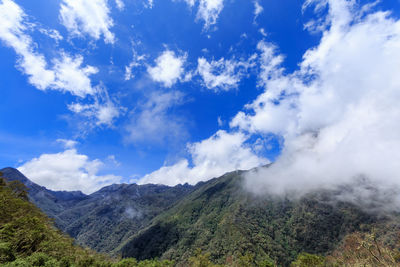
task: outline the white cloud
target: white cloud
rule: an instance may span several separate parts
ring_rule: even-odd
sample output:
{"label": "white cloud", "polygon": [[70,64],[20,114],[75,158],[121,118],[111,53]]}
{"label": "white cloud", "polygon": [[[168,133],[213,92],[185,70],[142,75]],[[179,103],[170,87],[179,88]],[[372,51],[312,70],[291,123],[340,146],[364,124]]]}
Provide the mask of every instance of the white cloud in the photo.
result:
{"label": "white cloud", "polygon": [[136,111],[133,112],[131,120],[125,129],[128,133],[125,140],[130,143],[147,142],[160,144],[173,143],[183,138],[187,135],[184,119],[179,116],[173,115],[170,111],[170,109],[183,103],[184,99],[184,95],[178,91],[174,91],[170,92],[155,92],[151,94],[145,102],[138,106]]}
{"label": "white cloud", "polygon": [[197,2],[199,3],[197,15],[197,20],[203,20],[204,22],[204,29],[209,29],[212,25],[216,24],[219,15],[223,9],[224,5],[223,4],[224,0],[183,0],[191,7],[193,7]]}
{"label": "white cloud", "polygon": [[128,66],[125,66],[125,79],[126,81],[130,80],[134,78],[134,74],[132,73],[135,68],[142,66],[142,64],[146,58],[146,55],[139,55],[135,49],[133,49],[133,58],[131,62],[130,62]]}
{"label": "white cloud", "polygon": [[244,134],[239,132],[233,133],[228,133],[221,130],[209,138],[200,142],[188,145],[188,150],[191,156],[193,163],[193,167],[189,166],[188,160],[183,159],[171,166],[165,166],[154,172],[145,176],[139,181],[141,184],[148,183],[160,183],[170,185],[175,185],[181,183],[187,183],[194,184],[200,181],[205,181],[214,177],[217,177],[227,172],[242,169],[248,169],[268,163],[268,160],[257,156],[244,142],[248,139]]}
{"label": "white cloud", "polygon": [[254,22],[260,14],[264,11],[263,7],[260,5],[259,0],[254,0]]}
{"label": "white cloud", "polygon": [[24,73],[29,76],[29,82],[37,88],[41,90],[52,89],[70,93],[82,97],[88,94],[95,94],[91,85],[89,77],[91,75],[97,73],[97,69],[91,66],[81,67],[84,59],[80,56],[73,58],[64,53],[59,59],[54,59],[54,68],[49,68],[45,58],[43,55],[35,51],[36,44],[32,40],[30,36],[26,33],[28,29],[25,22],[26,15],[22,9],[11,0],[5,0],[0,6],[0,39],[8,46],[14,49],[19,57],[17,64],[18,68]]}
{"label": "white cloud", "polygon": [[262,36],[265,37],[267,36],[267,34],[264,28],[260,28],[259,31]]}
{"label": "white cloud", "polygon": [[113,165],[117,166],[121,166],[121,163],[116,159],[115,155],[110,155],[107,157],[107,161],[111,162]]}
{"label": "white cloud", "polygon": [[248,176],[247,184],[250,189],[259,193],[271,192],[280,194],[295,191],[303,192],[321,187],[331,188],[336,185],[352,183],[356,178],[366,177],[378,188],[389,189],[400,188],[398,163],[400,159],[400,126],[400,108],[398,104],[400,83],[399,73],[400,69],[400,22],[384,12],[371,13],[360,17],[357,10],[364,10],[353,1],[329,0],[329,13],[327,17],[330,27],[325,28],[319,45],[307,51],[298,71],[286,75],[280,66],[283,57],[277,54],[277,48],[262,41],[259,45],[261,53],[262,70],[259,83],[267,89],[254,102],[247,106],[250,112],[241,112],[232,120],[231,125],[249,133],[273,133],[283,136],[285,146],[279,159],[270,167]]}
{"label": "white cloud", "polygon": [[51,38],[57,42],[63,40],[63,38],[60,33],[56,30],[52,29],[39,28],[39,31],[45,35]]}
{"label": "white cloud", "polygon": [[148,0],[148,7],[151,8],[153,7],[153,0]]}
{"label": "white cloud", "polygon": [[153,80],[157,82],[163,83],[165,87],[170,87],[176,83],[181,77],[184,71],[184,67],[183,67],[187,57],[187,55],[180,56],[176,56],[174,52],[169,50],[165,50],[155,61],[156,66],[152,67],[149,66],[147,70]]}
{"label": "white cloud", "polygon": [[94,104],[87,104],[75,103],[69,105],[69,109],[74,112],[79,113],[87,117],[92,117],[96,120],[95,125],[104,125],[111,126],[114,119],[120,115],[121,108],[117,107],[109,97],[106,90],[100,86],[93,87],[91,83],[90,76],[97,73],[98,69],[92,66],[83,66],[83,57],[79,55],[77,56],[72,56],[66,53],[61,53],[59,57],[52,60],[52,66],[49,67],[44,56],[36,51],[37,44],[33,42],[32,38],[26,33],[29,29],[28,22],[25,21],[27,16],[21,8],[11,0],[4,0],[0,7],[0,39],[9,47],[13,48],[18,56],[17,67],[29,77],[29,82],[39,90],[55,90],[63,92],[67,92],[82,99],[88,96],[93,97]]}
{"label": "white cloud", "polygon": [[110,11],[106,0],[92,0],[88,1],[84,0],[63,0],[60,6],[60,18],[62,23],[73,35],[80,36],[86,34],[97,40],[103,35],[105,43],[114,43],[115,39],[114,34],[109,30],[113,25],[113,21],[109,15]]}
{"label": "white cloud", "polygon": [[54,154],[44,154],[27,162],[17,169],[34,182],[47,188],[53,190],[67,190],[71,191],[75,190],[79,190],[85,193],[91,193],[107,185],[120,182],[121,177],[113,175],[97,175],[103,163],[99,159],[90,160],[88,156],[79,153],[74,149],[69,149],[62,152]]}
{"label": "white cloud", "polygon": [[29,76],[29,82],[39,89],[44,90],[54,81],[55,75],[52,71],[47,69],[45,57],[33,51],[33,43],[29,35],[28,35],[23,32],[27,30],[27,26],[24,24],[25,14],[21,8],[11,0],[4,0],[0,5],[0,38],[6,45],[14,49],[19,56],[18,67]]}
{"label": "white cloud", "polygon": [[87,131],[95,126],[105,126],[109,127],[113,126],[113,122],[123,113],[125,109],[117,105],[109,96],[106,89],[104,87],[98,86],[96,89],[96,93],[93,97],[95,102],[89,104],[77,102],[68,105],[69,110],[85,118],[84,127]]}
{"label": "white cloud", "polygon": [[224,6],[223,4],[224,0],[199,0],[199,7],[197,15],[197,18],[203,20],[205,24],[204,25],[204,29],[208,29],[211,25],[216,24],[218,17]]}
{"label": "white cloud", "polygon": [[61,59],[54,59],[54,66],[53,70],[55,74],[55,79],[52,85],[49,85],[53,88],[56,88],[62,91],[69,92],[74,95],[82,97],[95,94],[95,90],[92,86],[89,76],[98,72],[97,68],[91,66],[87,66],[83,68],[81,66],[83,62],[83,57],[79,56],[72,58],[66,54],[62,54]]}
{"label": "white cloud", "polygon": [[246,70],[252,65],[248,62],[244,62],[235,60],[236,59],[227,60],[223,58],[217,61],[213,60],[209,63],[205,58],[201,57],[202,58],[198,58],[198,63],[197,72],[202,78],[204,86],[210,89],[217,91],[221,90],[226,91],[232,89],[237,88],[241,79],[245,74]]}
{"label": "white cloud", "polygon": [[224,121],[222,120],[220,116],[217,118],[217,120],[218,126],[221,127],[224,125]]}
{"label": "white cloud", "polygon": [[78,142],[74,140],[64,139],[57,139],[56,141],[59,143],[63,144],[64,148],[67,149],[71,149],[75,148],[78,143]]}
{"label": "white cloud", "polygon": [[125,6],[124,2],[121,0],[115,0],[115,2],[117,6],[117,7],[119,10],[123,10]]}

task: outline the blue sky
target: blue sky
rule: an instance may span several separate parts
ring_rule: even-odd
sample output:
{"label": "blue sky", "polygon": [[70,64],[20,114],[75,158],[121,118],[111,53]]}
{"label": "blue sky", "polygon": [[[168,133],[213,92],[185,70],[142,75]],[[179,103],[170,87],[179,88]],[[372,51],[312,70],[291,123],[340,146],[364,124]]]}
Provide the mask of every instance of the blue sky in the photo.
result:
{"label": "blue sky", "polygon": [[[328,58],[324,50],[330,35],[338,34],[335,40],[358,44],[357,25],[378,26],[389,23],[394,29],[386,35],[396,37],[396,26],[400,4],[397,0],[372,1],[320,0],[299,1],[190,0],[98,0],[94,1],[74,0],[35,1],[3,0],[0,4],[0,83],[2,94],[0,101],[0,165],[17,167],[33,180],[52,189],[81,190],[88,193],[110,183],[127,182],[147,182],[173,184],[205,180],[236,169],[248,169],[274,161],[286,150],[291,151],[291,143],[309,133],[315,133],[343,121],[343,115],[334,118],[322,107],[311,109],[322,100],[315,96],[303,101],[304,91],[297,85],[308,86],[327,83],[323,78],[321,64],[346,66],[347,61],[362,66],[366,63],[350,54],[340,63],[341,50],[327,49],[335,54]],[[366,88],[359,96],[350,101],[352,93],[330,92],[335,96],[346,98],[331,104],[348,103],[343,107],[331,106],[340,115],[370,92]],[[307,124],[298,118],[304,118],[306,113],[320,114],[322,118],[308,118]],[[348,83],[355,88],[362,86],[350,76]],[[370,18],[387,10],[378,23]],[[384,41],[367,47],[379,46],[388,47]],[[354,72],[354,79],[366,74]],[[306,55],[315,50],[314,57]],[[351,33],[355,40],[345,35]]]}

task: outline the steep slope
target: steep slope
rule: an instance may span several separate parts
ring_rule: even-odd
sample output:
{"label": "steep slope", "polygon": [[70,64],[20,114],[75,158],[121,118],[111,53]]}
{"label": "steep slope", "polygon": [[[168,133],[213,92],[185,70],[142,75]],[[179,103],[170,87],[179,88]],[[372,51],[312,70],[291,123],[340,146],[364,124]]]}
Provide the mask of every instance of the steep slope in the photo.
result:
{"label": "steep slope", "polygon": [[158,185],[150,185],[123,184],[108,186],[94,193],[72,207],[57,215],[60,220],[64,223],[60,228],[69,234],[77,240],[80,244],[88,246],[98,251],[105,252],[110,252],[117,247],[122,242],[142,228],[148,225],[149,221],[167,209],[180,199],[192,191],[192,187],[188,185],[180,185],[173,187]]}
{"label": "steep slope", "polygon": [[107,186],[96,192],[90,195],[85,195],[80,192],[57,192],[49,190],[32,182],[16,169],[10,168],[5,168],[0,170],[9,181],[18,180],[27,186],[29,190],[29,199],[50,217],[55,219],[57,227],[71,236],[80,244],[91,248],[101,252],[111,252],[129,237],[133,235],[140,229],[148,225],[149,221],[170,207],[179,200],[194,190],[194,187],[189,185],[180,185],[173,187],[161,185],[148,185],[124,184]]}
{"label": "steep slope", "polygon": [[140,266],[144,267],[149,266],[172,266],[173,264],[169,262],[149,261],[138,263],[133,259],[129,259],[118,261],[82,248],[74,245],[73,239],[63,234],[54,227],[51,221],[44,213],[28,200],[25,186],[20,182],[15,180],[5,179],[0,171],[0,266],[13,267],[54,266],[100,266],[107,267]]}
{"label": "steep slope", "polygon": [[[183,265],[187,265],[187,260],[199,248],[210,253],[210,258],[213,262],[222,263],[234,261],[244,255],[254,253],[258,262],[267,262],[271,260],[281,266],[288,266],[300,252],[324,254],[334,249],[346,234],[359,230],[367,230],[374,226],[384,224],[390,218],[381,218],[376,215],[369,214],[349,203],[337,202],[333,204],[329,199],[329,191],[322,194],[310,194],[298,200],[279,199],[270,197],[256,197],[242,190],[242,176],[239,170],[208,182],[189,195],[168,211],[156,217],[148,227],[132,237],[120,247],[123,257],[135,257],[139,259],[153,258],[157,257],[174,260]],[[398,227],[399,217],[392,217]]]}
{"label": "steep slope", "polygon": [[8,181],[18,181],[24,184],[28,188],[29,198],[31,201],[49,216],[56,219],[57,223],[58,221],[57,214],[63,211],[67,208],[74,205],[78,202],[86,198],[86,195],[79,191],[68,192],[66,191],[55,191],[49,190],[44,187],[37,184],[33,182],[26,177],[20,172],[16,169],[8,167],[0,170],[4,175]]}

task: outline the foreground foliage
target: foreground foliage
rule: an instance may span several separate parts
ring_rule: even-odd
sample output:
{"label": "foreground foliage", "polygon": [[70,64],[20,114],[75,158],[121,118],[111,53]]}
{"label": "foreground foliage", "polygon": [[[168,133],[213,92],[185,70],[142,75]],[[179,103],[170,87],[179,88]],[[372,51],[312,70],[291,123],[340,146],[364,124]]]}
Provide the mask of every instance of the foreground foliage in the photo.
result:
{"label": "foreground foliage", "polygon": [[33,266],[66,267],[70,266],[83,267],[88,266],[111,267],[148,267],[146,266],[156,267],[173,266],[173,262],[165,261],[148,260],[139,262],[134,259],[113,260],[108,257],[80,247],[75,245],[72,239],[63,234],[53,226],[53,222],[34,205],[29,201],[26,189],[24,185],[17,181],[7,182],[0,173],[0,265],[10,267],[26,267]]}
{"label": "foreground foliage", "polygon": [[149,224],[150,220],[167,209],[179,200],[192,191],[194,187],[187,185],[179,185],[172,187],[161,185],[116,184],[107,186],[92,194],[86,195],[79,191],[70,192],[64,191],[52,191],[31,181],[16,169],[12,168],[4,168],[0,170],[9,181],[19,181],[25,184],[29,189],[29,200],[43,211],[48,217],[53,218],[57,228],[71,236],[79,244],[102,253],[112,254],[113,250],[128,238]]}
{"label": "foreground foliage", "polygon": [[[250,199],[239,190],[237,176],[231,174],[221,179],[212,181],[192,194],[156,220],[150,227],[142,231],[124,246],[126,253],[136,254],[141,262],[133,258],[115,259],[75,245],[73,239],[65,235],[54,227],[53,221],[29,201],[25,186],[17,181],[8,182],[0,176],[0,265],[8,267],[52,266],[59,267],[84,267],[88,266],[109,267],[165,267],[172,266],[217,267],[227,266],[240,267],[254,266],[267,267],[283,266],[300,267],[313,267],[363,266],[367,267],[400,266],[399,239],[399,225],[395,215],[393,220],[383,220],[366,214],[351,206],[340,204],[334,207],[322,203],[310,196],[296,203],[284,200],[279,201]],[[157,257],[165,260],[148,260]]]}

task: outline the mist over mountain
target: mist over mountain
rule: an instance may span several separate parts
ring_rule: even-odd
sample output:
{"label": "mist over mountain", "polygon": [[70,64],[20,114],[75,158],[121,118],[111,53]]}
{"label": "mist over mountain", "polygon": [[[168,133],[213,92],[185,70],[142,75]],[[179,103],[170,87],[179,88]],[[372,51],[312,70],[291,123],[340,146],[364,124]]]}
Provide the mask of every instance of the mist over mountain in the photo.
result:
{"label": "mist over mountain", "polygon": [[226,263],[227,258],[237,258],[248,253],[255,255],[257,262],[268,261],[274,262],[279,266],[289,266],[301,252],[323,255],[333,251],[342,241],[345,236],[356,231],[370,231],[374,229],[386,229],[386,224],[392,224],[392,230],[396,233],[400,228],[399,213],[387,212],[368,209],[362,202],[358,203],[337,198],[336,195],[352,188],[343,188],[338,191],[332,190],[316,191],[294,198],[289,195],[284,196],[268,195],[260,196],[247,191],[244,185],[247,172],[235,171],[218,178],[211,180],[184,198],[169,210],[154,218],[150,225],[132,237],[121,249],[123,257],[134,257],[139,259],[154,258],[163,258],[183,262],[199,248],[210,253],[210,257],[214,262],[222,264]]}
{"label": "mist over mountain", "polygon": [[[267,266],[288,266],[302,253],[321,255],[328,255],[335,252],[350,234],[377,232],[380,241],[394,249],[399,249],[395,236],[400,230],[400,214],[391,209],[381,208],[386,204],[392,204],[379,199],[371,199],[370,206],[362,201],[357,201],[357,195],[365,189],[373,193],[374,188],[366,183],[361,183],[332,190],[318,190],[299,196],[267,194],[262,196],[246,190],[246,175],[259,169],[248,171],[235,171],[195,186],[185,185],[176,186],[123,184],[107,186],[89,196],[78,192],[53,192],[33,183],[16,169],[6,168],[1,170],[9,180],[19,180],[29,187],[29,198],[51,217],[55,219],[57,227],[71,236],[80,244],[114,256],[131,257],[141,260],[159,258],[173,261],[180,266],[189,266],[191,257],[200,251],[208,253],[210,262],[230,265],[229,262],[238,262],[243,257],[251,255],[253,264],[258,265],[262,262],[272,264]],[[339,195],[353,197],[348,199],[336,197]]]}

